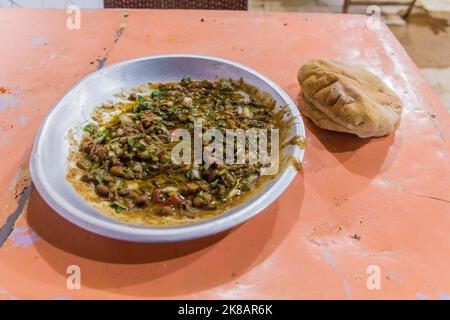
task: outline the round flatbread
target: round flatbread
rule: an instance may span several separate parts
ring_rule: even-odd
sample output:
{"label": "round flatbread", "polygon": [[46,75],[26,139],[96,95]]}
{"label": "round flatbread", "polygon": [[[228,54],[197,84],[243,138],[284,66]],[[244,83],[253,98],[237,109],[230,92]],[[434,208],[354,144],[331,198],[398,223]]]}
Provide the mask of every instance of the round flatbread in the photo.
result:
{"label": "round flatbread", "polygon": [[339,61],[330,59],[314,59],[303,65],[298,71],[297,78],[302,90],[299,96],[299,102],[302,113],[313,121],[318,126],[324,129],[355,134],[362,138],[383,136],[395,131],[399,127],[402,108],[400,100],[390,88],[386,86],[384,82],[363,67],[345,64]]}

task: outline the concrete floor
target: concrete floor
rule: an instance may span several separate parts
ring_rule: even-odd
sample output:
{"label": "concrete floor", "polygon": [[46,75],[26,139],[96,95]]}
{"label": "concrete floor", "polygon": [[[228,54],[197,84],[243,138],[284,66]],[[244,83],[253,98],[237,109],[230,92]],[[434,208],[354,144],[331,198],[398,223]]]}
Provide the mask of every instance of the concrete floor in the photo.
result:
{"label": "concrete floor", "polygon": [[409,23],[403,26],[390,26],[392,30],[414,61],[419,67],[423,75],[434,89],[445,106],[450,111],[450,26],[450,12],[445,12],[428,13],[424,10],[415,10],[409,19]]}
{"label": "concrete floor", "polygon": [[[405,10],[401,7],[385,6],[381,7],[383,13],[383,17],[411,57],[421,70],[425,77],[433,87],[446,107],[450,110],[450,28],[449,24],[450,14],[448,0],[418,0],[416,7],[413,11],[407,23],[399,17],[398,11]],[[254,11],[330,12],[341,13],[343,0],[249,0],[249,10]],[[69,4],[75,4],[83,8],[103,8],[103,0],[0,0],[0,7],[51,7],[64,8]],[[430,13],[423,9],[420,2],[429,8],[439,6],[447,12],[436,12]],[[365,14],[366,6],[351,6],[349,12],[354,13],[360,13]]]}
{"label": "concrete floor", "polygon": [[[418,4],[405,24],[398,14],[398,10],[404,10],[400,7],[382,7],[383,16],[387,22],[392,20],[403,22],[402,25],[394,24],[388,24],[393,32],[405,48],[408,53],[419,68],[424,76],[436,92],[445,106],[450,110],[450,12],[436,12],[430,13],[421,8],[420,4]],[[249,10],[256,11],[279,11],[322,12],[342,12],[342,8],[343,0],[249,0]],[[350,7],[350,13],[365,13],[365,7]]]}

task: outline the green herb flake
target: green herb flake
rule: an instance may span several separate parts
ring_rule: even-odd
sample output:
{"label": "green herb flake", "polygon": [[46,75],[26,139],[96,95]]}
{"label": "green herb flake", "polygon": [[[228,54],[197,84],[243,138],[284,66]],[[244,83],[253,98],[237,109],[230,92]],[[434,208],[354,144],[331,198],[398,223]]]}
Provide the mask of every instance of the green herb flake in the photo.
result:
{"label": "green herb flake", "polygon": [[140,105],[145,105],[147,102],[143,96],[139,95],[137,95],[137,99]]}
{"label": "green herb flake", "polygon": [[91,130],[93,126],[93,125],[94,124],[90,123],[88,124],[85,126],[84,126],[83,130],[84,132],[88,132],[91,131]]}
{"label": "green herb flake", "polygon": [[168,199],[168,195],[164,193],[160,195],[159,199],[163,202],[164,202]]}
{"label": "green herb flake", "polygon": [[146,100],[143,96],[139,95],[138,94],[137,99],[140,105],[141,106],[145,109],[143,110],[152,110],[152,104],[151,102]]}
{"label": "green herb flake", "polygon": [[155,90],[151,93],[151,97],[153,98],[158,97],[156,98],[160,98],[164,95],[163,94],[160,90]]}
{"label": "green herb flake", "polygon": [[153,177],[158,175],[159,173],[159,171],[155,169],[150,169],[146,171],[148,175]]}
{"label": "green herb flake", "polygon": [[217,179],[213,181],[210,185],[213,189],[214,188],[218,185],[219,179]]}
{"label": "green herb flake", "polygon": [[192,80],[190,76],[186,76],[188,77],[184,77],[181,81],[181,85],[186,86],[190,84]]}
{"label": "green herb flake", "polygon": [[153,154],[157,152],[158,151],[158,147],[154,145],[152,145],[148,148],[148,152],[151,154]]}
{"label": "green herb flake", "polygon": [[114,201],[111,205],[112,208],[114,208],[116,213],[120,213],[123,210],[128,210],[128,207],[121,203],[117,201]]}
{"label": "green herb flake", "polygon": [[146,148],[146,146],[142,143],[138,143],[137,145],[136,143],[136,148],[138,148],[140,150],[145,150]]}
{"label": "green herb flake", "polygon": [[232,87],[230,83],[228,82],[223,82],[222,85],[221,90],[224,91],[231,91],[232,89]]}
{"label": "green herb flake", "polygon": [[189,180],[193,180],[194,178],[193,171],[189,169],[189,170],[186,171],[184,175],[185,175],[185,177]]}

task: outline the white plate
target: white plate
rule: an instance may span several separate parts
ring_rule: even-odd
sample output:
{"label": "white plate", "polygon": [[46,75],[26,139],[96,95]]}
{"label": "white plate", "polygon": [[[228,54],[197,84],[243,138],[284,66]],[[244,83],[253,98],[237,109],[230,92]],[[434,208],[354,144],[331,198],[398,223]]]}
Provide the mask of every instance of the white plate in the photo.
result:
{"label": "white plate", "polygon": [[[220,77],[236,79],[242,78],[247,82],[272,95],[278,106],[287,105],[295,119],[294,125],[290,128],[293,136],[305,137],[304,125],[297,107],[290,97],[277,85],[266,77],[247,67],[237,63],[214,57],[193,55],[165,55],[148,57],[122,62],[97,71],[84,78],[68,91],[52,110],[48,113],[37,134],[32,153],[30,167],[32,179],[38,191],[48,204],[63,217],[84,229],[106,236],[129,241],[144,242],[165,242],[186,240],[214,234],[233,227],[251,218],[276,200],[295,178],[296,170],[291,166],[287,166],[256,195],[242,204],[227,211],[221,215],[206,221],[195,224],[182,226],[160,227],[140,226],[123,223],[98,212],[77,193],[66,179],[67,163],[69,148],[68,131],[73,128],[75,134],[79,134],[96,106],[113,98],[113,95],[124,89],[129,89],[150,82],[178,81],[186,76],[190,76],[193,80],[200,79],[214,80]],[[305,150],[290,145],[285,151],[301,161]]]}

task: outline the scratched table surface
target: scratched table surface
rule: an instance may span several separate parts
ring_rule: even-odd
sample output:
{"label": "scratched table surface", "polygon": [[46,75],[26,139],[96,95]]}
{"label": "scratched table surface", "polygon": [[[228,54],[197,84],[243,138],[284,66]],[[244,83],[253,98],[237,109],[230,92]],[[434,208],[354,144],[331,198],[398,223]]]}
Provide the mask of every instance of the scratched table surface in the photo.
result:
{"label": "scratched table surface", "polygon": [[[80,30],[66,28],[67,12],[60,10],[1,9],[0,14],[0,42],[2,46],[0,65],[0,297],[4,299],[44,298],[49,299],[134,298],[214,298],[366,299],[445,299],[450,297],[450,117],[407,54],[385,25],[370,29],[366,16],[325,14],[228,12],[224,11],[82,10]],[[322,131],[306,120],[307,145],[303,169],[280,198],[253,219],[230,231],[210,237],[187,242],[168,244],[136,244],[105,238],[83,230],[66,221],[50,208],[32,186],[28,170],[29,152],[37,129],[46,113],[74,83],[96,69],[121,61],[144,56],[170,53],[188,53],[218,56],[245,64],[274,80],[294,99],[300,90],[296,80],[296,71],[307,60],[317,57],[337,57],[349,62],[362,64],[381,77],[400,97],[404,105],[401,126],[395,134],[375,139],[359,139],[350,135]],[[81,289],[73,289],[67,282],[72,265],[80,266]]]}

